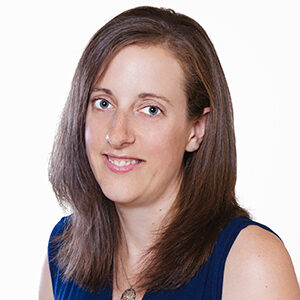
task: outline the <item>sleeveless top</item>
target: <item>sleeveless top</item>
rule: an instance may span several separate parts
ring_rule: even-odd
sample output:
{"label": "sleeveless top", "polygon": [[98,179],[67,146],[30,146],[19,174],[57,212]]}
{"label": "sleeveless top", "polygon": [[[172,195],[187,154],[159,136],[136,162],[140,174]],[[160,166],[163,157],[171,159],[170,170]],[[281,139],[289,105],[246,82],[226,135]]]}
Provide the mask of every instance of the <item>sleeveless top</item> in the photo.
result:
{"label": "sleeveless top", "polygon": [[[195,300],[206,299],[220,300],[222,296],[223,277],[226,258],[236,238],[241,230],[249,225],[257,225],[271,232],[276,235],[271,229],[266,226],[246,218],[236,217],[231,219],[225,227],[220,233],[212,253],[207,262],[203,265],[200,268],[192,279],[176,290],[162,290],[157,292],[144,294],[143,300],[168,300],[191,299]],[[55,259],[60,243],[52,241],[53,237],[62,234],[69,217],[63,217],[54,228],[51,234],[48,247],[48,257],[54,297],[55,300],[112,300],[112,291],[110,287],[102,288],[96,293],[91,293],[82,288],[70,280],[66,281],[62,280],[62,273]]]}

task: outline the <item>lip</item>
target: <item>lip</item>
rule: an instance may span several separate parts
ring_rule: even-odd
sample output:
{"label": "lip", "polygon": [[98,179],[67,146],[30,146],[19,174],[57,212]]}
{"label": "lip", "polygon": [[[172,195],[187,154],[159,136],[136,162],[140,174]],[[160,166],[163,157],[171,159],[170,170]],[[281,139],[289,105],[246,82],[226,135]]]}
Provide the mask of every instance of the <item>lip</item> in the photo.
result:
{"label": "lip", "polygon": [[[135,169],[141,165],[144,161],[138,158],[135,158],[127,156],[122,156],[105,153],[105,154],[102,155],[106,165],[110,170],[116,173],[124,173],[129,172]],[[125,166],[118,166],[114,164],[109,161],[108,157],[120,159],[128,159],[140,161],[137,164]]]}

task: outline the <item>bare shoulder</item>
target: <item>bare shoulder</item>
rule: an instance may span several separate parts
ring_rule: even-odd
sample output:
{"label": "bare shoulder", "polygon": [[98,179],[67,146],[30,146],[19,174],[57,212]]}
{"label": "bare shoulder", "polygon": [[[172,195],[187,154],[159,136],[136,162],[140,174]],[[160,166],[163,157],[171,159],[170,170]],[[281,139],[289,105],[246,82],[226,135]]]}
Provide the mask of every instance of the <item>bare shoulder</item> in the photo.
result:
{"label": "bare shoulder", "polygon": [[281,299],[300,300],[300,291],[291,259],[282,241],[274,234],[256,225],[249,225],[241,231],[234,243],[230,251],[225,264],[222,299],[228,299],[232,300],[239,299]]}
{"label": "bare shoulder", "polygon": [[54,298],[52,290],[52,285],[50,272],[49,268],[48,257],[46,256],[42,269],[40,282],[39,295],[39,300],[53,300]]}

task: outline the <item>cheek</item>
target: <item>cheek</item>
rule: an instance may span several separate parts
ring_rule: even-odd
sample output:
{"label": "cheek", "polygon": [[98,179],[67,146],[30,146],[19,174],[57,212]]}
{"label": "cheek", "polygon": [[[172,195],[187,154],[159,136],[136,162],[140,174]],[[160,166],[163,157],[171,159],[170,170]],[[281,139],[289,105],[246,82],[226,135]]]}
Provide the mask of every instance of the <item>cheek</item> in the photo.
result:
{"label": "cheek", "polygon": [[90,154],[92,149],[93,141],[93,137],[92,130],[91,126],[87,123],[85,129],[85,139],[86,151],[89,158],[90,160]]}
{"label": "cheek", "polygon": [[152,156],[161,161],[163,160],[166,164],[168,161],[181,160],[183,154],[185,150],[186,142],[186,135],[182,128],[175,126],[168,127],[161,127],[156,129],[148,130],[146,136],[144,135],[141,137],[142,143]]}
{"label": "cheek", "polygon": [[111,126],[113,116],[110,114],[104,114],[94,113],[90,110],[87,114],[85,126],[85,139],[86,149],[87,153],[93,153],[101,151],[100,148],[107,144],[106,139],[105,141],[105,136]]}
{"label": "cheek", "polygon": [[100,147],[102,137],[104,139],[102,131],[100,130],[93,120],[87,119],[85,129],[85,138],[86,150],[89,157],[93,152],[98,152],[99,147]]}
{"label": "cheek", "polygon": [[92,139],[91,128],[87,125],[86,124],[85,131],[85,142],[87,150],[87,152],[90,147],[92,143]]}
{"label": "cheek", "polygon": [[[98,127],[97,128],[97,123],[93,122],[93,120],[88,120],[87,118],[85,129],[85,142],[86,152],[90,166],[97,181],[99,182],[99,176],[97,175],[99,170],[99,163],[101,163],[99,156],[101,152],[101,145],[104,143],[101,143],[102,136],[100,135],[102,134]],[[103,139],[105,139],[104,136]]]}

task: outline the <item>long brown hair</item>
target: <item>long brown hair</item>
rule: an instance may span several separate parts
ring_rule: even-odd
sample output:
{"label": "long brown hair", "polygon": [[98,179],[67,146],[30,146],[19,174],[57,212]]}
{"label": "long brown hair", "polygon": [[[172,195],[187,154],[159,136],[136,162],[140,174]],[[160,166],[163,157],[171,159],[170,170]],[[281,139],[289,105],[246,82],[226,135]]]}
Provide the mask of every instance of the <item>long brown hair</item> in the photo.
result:
{"label": "long brown hair", "polygon": [[168,9],[149,7],[138,7],[121,13],[106,24],[92,37],[79,62],[74,76],[70,93],[64,109],[49,165],[49,177],[58,200],[62,205],[71,207],[73,212],[67,229],[62,237],[63,242],[58,255],[59,264],[66,276],[93,292],[105,284],[111,284],[111,273],[114,255],[118,249],[121,236],[119,219],[113,202],[106,198],[95,178],[88,161],[85,146],[85,121],[90,89],[99,74],[99,68],[103,71],[115,53],[126,46],[134,44],[153,45],[160,45],[170,50],[180,62],[185,74],[185,90],[188,101],[188,119],[195,120],[201,116],[205,107],[210,107],[205,136],[198,150],[190,153],[186,152],[183,161],[183,180],[173,208],[171,221],[165,226],[156,242],[148,251],[151,255],[140,275],[140,287],[151,291],[166,288],[177,288],[189,280],[210,255],[220,232],[231,218],[237,216],[248,216],[247,212],[238,205],[235,195],[236,171],[236,155],[232,108],[230,95],[223,71],[214,48],[204,29],[191,18]]}

